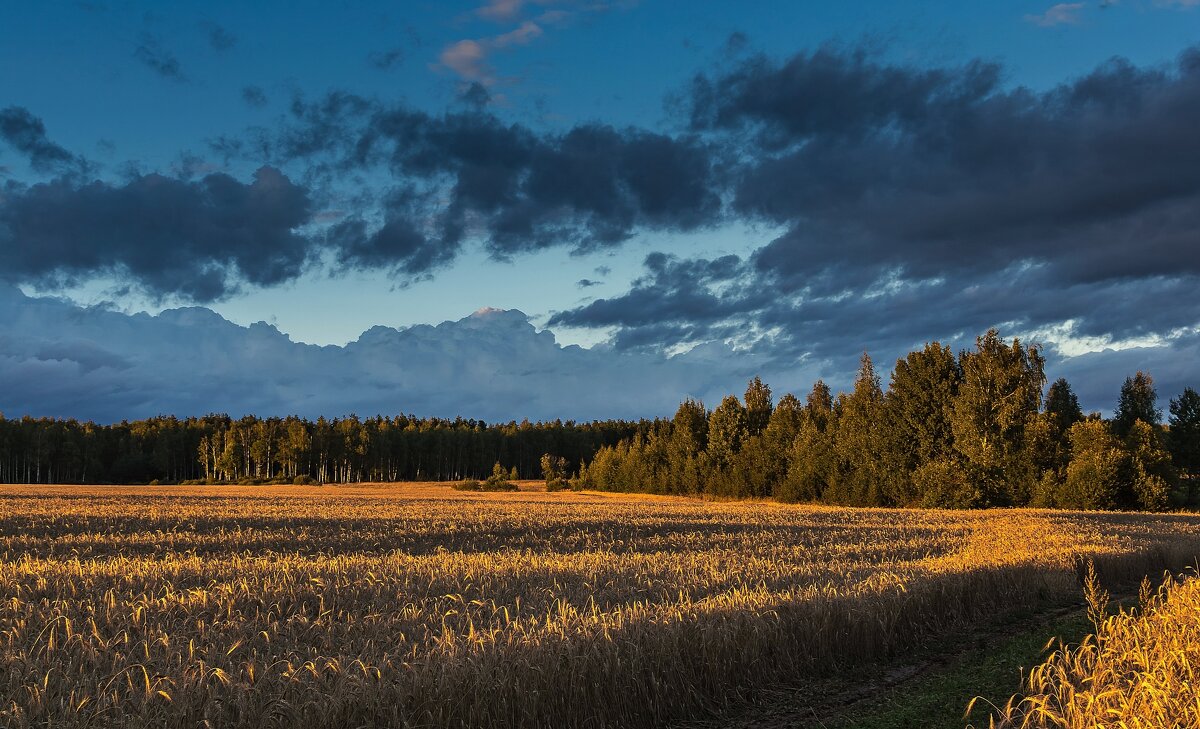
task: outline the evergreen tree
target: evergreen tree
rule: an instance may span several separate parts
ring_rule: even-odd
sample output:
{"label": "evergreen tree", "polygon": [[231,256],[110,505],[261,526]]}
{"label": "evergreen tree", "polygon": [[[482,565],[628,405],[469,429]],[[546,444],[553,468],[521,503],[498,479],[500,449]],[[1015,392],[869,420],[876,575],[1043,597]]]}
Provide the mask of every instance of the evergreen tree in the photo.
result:
{"label": "evergreen tree", "polygon": [[1127,377],[1121,389],[1118,403],[1113,420],[1113,428],[1116,435],[1123,438],[1129,433],[1136,421],[1140,420],[1153,426],[1161,423],[1161,411],[1157,406],[1157,395],[1151,375],[1139,370],[1133,377]]}
{"label": "evergreen tree", "polygon": [[725,397],[709,418],[707,453],[716,468],[724,469],[731,463],[735,454],[740,450],[742,443],[747,436],[747,423],[746,410],[735,396],[730,395]]}
{"label": "evergreen tree", "polygon": [[827,489],[834,462],[831,425],[835,417],[830,389],[822,380],[818,380],[807,397],[800,423],[800,428],[788,451],[788,469],[783,481],[775,488],[775,494],[780,500],[790,502],[822,500]]}
{"label": "evergreen tree", "polygon": [[824,420],[820,425],[814,418],[804,418],[798,434],[788,452],[788,469],[782,481],[775,489],[775,496],[784,502],[815,502],[823,499],[828,488],[831,473],[833,469],[834,456],[831,437],[824,429]]}
{"label": "evergreen tree", "polygon": [[840,398],[839,414],[833,433],[833,445],[836,461],[825,497],[837,503],[862,506],[879,505],[884,504],[881,417],[883,405],[883,393],[871,359],[864,352],[853,392]]}
{"label": "evergreen tree", "polygon": [[803,419],[803,409],[794,395],[786,394],[772,411],[767,426],[761,435],[752,435],[744,442],[732,469],[731,477],[744,483],[740,490],[753,497],[767,497],[773,495],[786,477],[790,461],[790,450],[800,430]]}
{"label": "evergreen tree", "polygon": [[1200,393],[1188,386],[1179,397],[1171,400],[1169,408],[1170,416],[1169,420],[1170,428],[1169,440],[1170,450],[1175,464],[1178,469],[1189,476],[1200,475]]}
{"label": "evergreen tree", "polygon": [[783,396],[772,412],[764,434],[767,440],[777,446],[785,449],[796,439],[805,416],[805,409],[794,395],[788,393]]}
{"label": "evergreen tree", "polygon": [[772,395],[770,387],[762,382],[757,375],[748,384],[744,397],[747,431],[750,436],[760,435],[766,428],[769,422],[773,408]]}
{"label": "evergreen tree", "polygon": [[1034,485],[1014,478],[1024,470],[1016,468],[1023,446],[1023,431],[1030,415],[1040,411],[1042,389],[1045,383],[1044,360],[1037,346],[1023,347],[1017,338],[1007,345],[993,328],[977,339],[976,351],[963,351],[960,356],[962,378],[954,404],[952,426],[955,448],[973,465],[981,480],[984,505],[995,503],[1024,503]]}
{"label": "evergreen tree", "polygon": [[1084,415],[1080,407],[1078,400],[1069,383],[1065,378],[1059,378],[1050,387],[1047,393],[1045,404],[1045,412],[1049,417],[1049,421],[1054,430],[1055,438],[1065,441],[1069,429],[1076,423],[1084,420]]}
{"label": "evergreen tree", "polygon": [[548,491],[559,490],[565,487],[567,479],[567,463],[565,458],[548,453],[541,456],[540,463],[541,469]]}
{"label": "evergreen tree", "polygon": [[682,402],[672,420],[672,438],[680,454],[685,457],[694,457],[707,447],[708,421],[709,415],[702,402],[689,398]]}
{"label": "evergreen tree", "polygon": [[816,427],[823,433],[833,409],[833,399],[831,391],[827,384],[822,380],[818,378],[806,399],[805,414],[807,419],[815,422]]}
{"label": "evergreen tree", "polygon": [[914,486],[912,475],[920,466],[933,461],[948,459],[953,453],[952,420],[954,401],[961,375],[957,361],[949,348],[935,342],[926,345],[922,350],[897,361],[884,402],[884,423],[886,450],[887,499],[891,504],[904,505],[920,501],[920,493]]}

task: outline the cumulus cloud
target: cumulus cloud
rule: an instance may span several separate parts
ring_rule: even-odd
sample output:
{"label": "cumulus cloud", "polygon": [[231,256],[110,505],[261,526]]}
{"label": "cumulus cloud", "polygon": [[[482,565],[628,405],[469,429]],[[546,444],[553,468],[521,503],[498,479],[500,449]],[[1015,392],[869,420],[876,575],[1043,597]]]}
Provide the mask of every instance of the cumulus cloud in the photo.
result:
{"label": "cumulus cloud", "polygon": [[[1085,340],[1096,361],[1123,362],[1139,349],[1158,355],[1186,349],[1185,334],[1200,322],[1200,158],[1194,127],[1200,116],[1200,50],[1189,50],[1169,65],[1141,68],[1118,58],[1046,91],[1013,87],[1001,65],[978,60],[936,67],[891,63],[864,49],[827,46],[782,59],[741,54],[694,78],[683,97],[683,128],[672,134],[586,122],[561,131],[541,131],[500,118],[479,103],[437,114],[341,92],[293,100],[282,129],[219,143],[226,156],[272,161],[249,183],[216,172],[196,180],[147,175],[119,184],[61,179],[29,187],[10,183],[0,204],[0,267],[11,281],[42,281],[123,271],[150,291],[208,302],[244,284],[267,285],[289,279],[318,259],[339,268],[389,271],[405,281],[430,275],[476,242],[498,260],[557,246],[581,252],[615,248],[641,232],[692,232],[733,221],[775,233],[747,255],[717,256],[651,254],[629,289],[552,314],[551,325],[612,330],[612,351],[650,357],[717,340],[751,349],[780,366],[849,373],[864,348],[888,359],[935,337],[962,347],[990,326],[1040,339],[1065,359]],[[314,214],[319,186],[385,179],[334,218]],[[63,160],[27,111],[4,139],[52,167]],[[303,169],[303,184],[292,182],[277,169]]]}
{"label": "cumulus cloud", "polygon": [[615,329],[611,342],[618,348],[664,350],[708,339],[738,339],[765,352],[832,372],[853,371],[855,357],[866,348],[886,361],[934,337],[964,347],[991,325],[1041,341],[1053,352],[1093,352],[1072,362],[1129,362],[1142,355],[1165,361],[1190,347],[1180,336],[1200,324],[1200,301],[1190,294],[1200,283],[1200,155],[1192,127],[1200,114],[1200,52],[1189,50],[1168,68],[1139,68],[1118,59],[1046,92],[1004,86],[1001,66],[977,61],[954,67],[922,68],[888,64],[861,50],[827,47],[779,62],[760,55],[693,82],[688,118],[693,131],[719,144],[734,216],[783,227],[783,233],[742,260],[649,256],[642,275],[623,293],[554,314],[550,324]]}
{"label": "cumulus cloud", "polygon": [[[0,283],[0,315],[8,324],[0,334],[0,411],[10,418],[25,414],[88,418],[108,422],[171,413],[183,416],[222,411],[234,414],[329,416],[354,412],[364,415],[406,413],[452,417],[458,415],[496,420],[638,417],[672,412],[684,394],[714,400],[728,390],[741,388],[759,364],[755,359],[732,359],[728,350],[717,346],[674,358],[559,345],[550,331],[538,332],[520,311],[484,310],[458,321],[400,329],[375,327],[344,347],[299,344],[266,323],[240,327],[203,308],[172,309],[157,315],[128,315],[100,308],[80,308],[57,299],[28,297]],[[579,388],[580,373],[587,372],[588,388]]]}
{"label": "cumulus cloud", "polygon": [[9,280],[46,282],[79,280],[106,273],[122,275],[156,296],[177,295],[196,301],[210,301],[225,296],[243,282],[254,285],[271,285],[297,276],[310,252],[311,242],[294,231],[308,221],[311,212],[308,193],[276,169],[263,166],[247,184],[222,173],[213,173],[193,182],[151,173],[118,185],[97,181],[84,183],[64,177],[26,187],[10,186],[0,207],[0,276]]}
{"label": "cumulus cloud", "polygon": [[[394,252],[418,250],[429,267],[452,260],[467,239],[478,238],[497,259],[559,245],[581,251],[618,245],[640,230],[696,230],[719,221],[722,207],[708,149],[691,136],[676,137],[633,128],[619,129],[599,124],[579,125],[563,133],[540,133],[478,109],[434,115],[404,106],[387,106],[349,94],[334,94],[311,102],[299,99],[293,104],[291,125],[273,141],[280,161],[323,164],[338,172],[369,169],[390,172],[405,194],[388,196],[384,216],[391,221],[406,217],[412,229],[434,242],[440,253],[428,256],[429,247],[394,246]],[[391,261],[413,272],[425,270],[402,254]]]}
{"label": "cumulus cloud", "polygon": [[[411,413],[451,417],[460,415],[488,420],[630,418],[670,415],[683,397],[692,395],[712,405],[729,392],[740,392],[751,375],[762,375],[775,391],[805,393],[815,378],[823,375],[837,388],[850,388],[854,369],[830,373],[811,363],[782,363],[713,342],[672,357],[653,352],[624,352],[608,347],[561,346],[550,331],[537,331],[522,312],[485,309],[458,321],[398,329],[375,326],[344,347],[299,344],[267,323],[237,326],[205,308],[172,309],[158,315],[126,314],[99,307],[81,308],[59,299],[30,297],[0,282],[0,316],[7,324],[0,334],[0,409],[8,418],[22,415],[72,417],[108,422],[166,414],[185,416],[209,413],[318,416]],[[1191,333],[1163,346],[1099,351],[1069,358],[1050,350],[1048,370],[1051,377],[1068,376],[1086,409],[1111,410],[1123,377],[1139,369],[1153,372],[1163,401],[1196,384],[1193,364],[1200,355],[1200,337]],[[891,361],[876,351],[878,365],[885,370]]]}
{"label": "cumulus cloud", "polygon": [[520,13],[525,4],[525,0],[490,0],[475,11],[478,16],[493,21],[506,22],[515,19]]}
{"label": "cumulus cloud", "polygon": [[[151,294],[204,302],[227,296],[241,284],[272,285],[295,278],[308,263],[331,263],[335,269],[387,270],[403,282],[424,278],[457,258],[467,243],[478,241],[497,259],[556,246],[582,251],[619,245],[639,230],[690,231],[713,224],[722,212],[707,149],[693,139],[593,124],[558,133],[539,133],[478,109],[436,115],[336,92],[315,102],[296,99],[287,129],[263,139],[222,139],[215,150],[226,158],[275,158],[280,166],[262,166],[251,182],[241,182],[194,155],[184,155],[172,176],[151,172],[118,183],[64,176],[28,186],[12,182],[0,200],[0,278],[43,285],[113,274],[125,276]],[[326,180],[364,174],[394,178],[395,187],[352,201],[352,214],[331,219],[314,214],[324,169]],[[0,119],[6,139],[45,169],[73,158],[48,140],[40,121],[23,109],[8,109]],[[290,165],[307,170],[302,182],[294,182],[279,170]],[[266,102],[260,88],[245,87],[246,103]]]}
{"label": "cumulus cloud", "polygon": [[1001,68],[977,61],[953,68],[917,68],[884,64],[861,52],[827,48],[778,63],[759,56],[715,77],[701,76],[695,80],[690,117],[694,131],[723,135],[740,160],[730,175],[734,210],[742,216],[786,226],[785,233],[755,253],[749,273],[785,293],[836,297],[847,290],[863,291],[892,279],[909,284],[942,280],[959,284],[986,279],[1012,267],[1038,269],[1037,283],[1057,289],[1132,280],[1171,281],[1200,274],[1200,249],[1195,245],[1200,206],[1200,148],[1193,143],[1192,121],[1200,115],[1200,52],[1188,51],[1170,68],[1139,68],[1117,59],[1078,79],[1042,93],[1003,87]]}

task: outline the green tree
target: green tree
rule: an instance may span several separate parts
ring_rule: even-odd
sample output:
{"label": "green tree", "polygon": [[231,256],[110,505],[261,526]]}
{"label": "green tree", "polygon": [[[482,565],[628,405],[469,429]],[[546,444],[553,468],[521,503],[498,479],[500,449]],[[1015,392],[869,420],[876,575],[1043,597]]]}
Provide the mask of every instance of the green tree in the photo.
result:
{"label": "green tree", "polygon": [[566,487],[568,478],[566,458],[548,453],[544,453],[540,460],[540,465],[547,491],[558,491]]}
{"label": "green tree", "polygon": [[746,411],[738,399],[731,395],[724,398],[718,407],[714,409],[709,419],[707,453],[717,469],[727,468],[740,448],[748,433]]}
{"label": "green tree", "polygon": [[706,448],[707,444],[709,415],[702,401],[689,398],[681,403],[672,420],[672,438],[681,454],[693,458]]}
{"label": "green tree", "polygon": [[1124,440],[1130,457],[1133,494],[1138,508],[1145,510],[1160,510],[1166,507],[1172,487],[1177,483],[1177,475],[1169,454],[1164,445],[1160,429],[1139,419],[1135,421]]}
{"label": "green tree", "polygon": [[[835,417],[830,389],[823,381],[818,380],[807,397],[797,434],[788,450],[788,469],[782,481],[775,489],[775,496],[785,502],[820,501],[827,489],[834,462],[833,444],[829,427]],[[777,411],[784,406],[782,400]]]}
{"label": "green tree", "polygon": [[1037,479],[1031,503],[1038,506],[1052,506],[1053,496],[1065,478],[1070,458],[1069,432],[1071,427],[1085,419],[1078,400],[1066,378],[1058,378],[1048,390],[1041,419],[1029,421],[1036,425],[1036,431],[1031,437],[1027,428],[1027,442],[1024,448],[1026,466],[1030,477]]}
{"label": "green tree", "polygon": [[840,397],[839,415],[833,433],[833,447],[836,460],[824,498],[837,503],[861,506],[882,505],[884,501],[883,487],[882,440],[881,417],[884,399],[879,379],[869,355],[864,353],[853,391]]}
{"label": "green tree", "polygon": [[746,414],[746,427],[748,435],[753,436],[759,435],[767,428],[773,409],[773,405],[771,389],[757,375],[748,384],[744,399]]}
{"label": "green tree", "polygon": [[787,472],[783,480],[775,489],[775,495],[779,500],[787,502],[810,502],[822,500],[827,490],[834,460],[832,442],[829,434],[820,429],[813,419],[805,418],[800,430],[789,451]]}
{"label": "green tree", "polygon": [[1083,420],[1084,416],[1079,404],[1078,399],[1066,378],[1058,378],[1050,387],[1047,393],[1045,403],[1045,412],[1049,417],[1049,421],[1054,430],[1055,437],[1065,441],[1068,431],[1074,424]]}
{"label": "green tree", "polygon": [[1042,389],[1045,383],[1044,360],[1038,346],[1023,347],[1017,338],[1007,345],[993,328],[977,339],[975,351],[964,351],[960,356],[962,378],[954,404],[952,427],[955,449],[972,464],[984,482],[986,503],[1024,503],[1033,485],[1019,480],[1025,470],[1017,467],[1023,445],[1023,432],[1030,415],[1040,411]]}
{"label": "green tree", "polygon": [[795,396],[789,393],[783,396],[773,410],[766,429],[762,436],[764,456],[767,460],[767,495],[773,494],[786,477],[790,464],[791,448],[800,432],[804,419],[804,408]]}
{"label": "green tree", "polygon": [[913,473],[926,463],[949,459],[953,453],[952,418],[955,398],[961,376],[958,364],[949,347],[933,342],[897,361],[885,399],[883,416],[887,489],[886,498],[891,504],[904,505],[919,502],[921,495],[913,480]]}
{"label": "green tree", "polygon": [[1132,496],[1130,487],[1131,467],[1129,455],[1118,438],[1111,433],[1107,424],[1098,420],[1088,420],[1074,424],[1069,431],[1072,455],[1064,483],[1054,499],[1054,505],[1065,508],[1082,509],[1113,509],[1131,504]]}
{"label": "green tree", "polygon": [[1157,406],[1157,396],[1152,376],[1139,370],[1133,377],[1127,377],[1121,389],[1117,407],[1113,419],[1113,430],[1118,437],[1125,437],[1130,431],[1136,421],[1140,420],[1151,425],[1158,425],[1161,421],[1161,411]]}
{"label": "green tree", "polygon": [[806,398],[805,411],[806,419],[814,421],[820,431],[824,431],[833,410],[833,399],[830,387],[819,378],[814,384],[812,389]]}
{"label": "green tree", "polygon": [[1179,397],[1171,400],[1169,407],[1170,416],[1169,421],[1170,426],[1169,443],[1173,460],[1178,469],[1190,477],[1200,475],[1200,393],[1188,386]]}
{"label": "green tree", "polygon": [[986,496],[982,481],[973,473],[970,465],[953,456],[948,456],[927,461],[918,466],[911,475],[916,492],[920,497],[920,505],[927,508],[966,509],[979,507],[986,502]]}

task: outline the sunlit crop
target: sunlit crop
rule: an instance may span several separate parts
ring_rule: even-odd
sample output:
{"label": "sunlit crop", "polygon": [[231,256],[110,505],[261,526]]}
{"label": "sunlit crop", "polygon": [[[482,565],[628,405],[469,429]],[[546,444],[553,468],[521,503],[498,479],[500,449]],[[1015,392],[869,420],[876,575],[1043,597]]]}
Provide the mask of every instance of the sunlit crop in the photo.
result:
{"label": "sunlit crop", "polygon": [[1098,631],[1076,646],[1059,647],[1045,662],[1031,670],[1025,683],[1026,695],[1013,697],[993,719],[992,727],[1031,727],[1153,729],[1200,726],[1200,687],[1196,684],[1200,667],[1200,580],[1192,579],[1181,583],[1168,579],[1154,594],[1147,583],[1143,589],[1142,608],[1104,617],[1105,593],[1094,587],[1090,590],[1089,601]]}
{"label": "sunlit crop", "polygon": [[849,509],[569,493],[470,493],[439,484],[372,487],[3,487],[0,499],[0,726],[545,726],[650,726],[701,715],[767,684],[873,661],[968,622],[1078,596],[1078,566],[1092,557],[1108,580],[1126,580],[1190,561],[1200,550],[1200,517],[1026,511],[959,512]]}

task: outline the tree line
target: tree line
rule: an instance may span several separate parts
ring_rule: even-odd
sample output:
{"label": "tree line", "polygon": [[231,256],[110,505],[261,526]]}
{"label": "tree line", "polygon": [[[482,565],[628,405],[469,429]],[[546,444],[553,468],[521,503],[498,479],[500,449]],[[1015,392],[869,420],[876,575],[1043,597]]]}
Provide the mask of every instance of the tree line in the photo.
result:
{"label": "tree line", "polygon": [[294,482],[335,482],[478,479],[488,476],[497,462],[524,478],[541,478],[541,457],[547,453],[559,454],[574,471],[598,450],[651,429],[651,421],[539,422],[489,424],[479,420],[424,418],[411,416],[327,419],[232,417],[217,415],[182,419],[166,416],[108,425],[46,418],[5,419],[0,413],[0,483],[73,483]]}
{"label": "tree line", "polygon": [[957,355],[937,341],[898,360],[885,390],[870,357],[865,354],[852,391],[835,395],[819,380],[803,402],[790,393],[774,402],[770,387],[755,377],[741,399],[729,395],[711,412],[699,400],[685,399],[671,419],[487,424],[473,419],[418,418],[414,416],[326,419],[209,416],[182,419],[166,416],[109,425],[44,418],[0,419],[0,482],[11,483],[308,483],[422,480],[477,480],[503,472],[507,478],[545,478],[551,487],[756,498],[865,506],[1130,508],[1151,509],[1197,504],[1200,484],[1200,396],[1191,387],[1170,401],[1168,422],[1164,424],[1152,378],[1141,371],[1125,380],[1113,419],[1083,413],[1068,381],[1060,378],[1046,390],[1045,362],[1038,347],[1003,341],[993,329]]}
{"label": "tree line", "polygon": [[1125,380],[1113,419],[1084,414],[1068,381],[1059,378],[1042,397],[1047,379],[1040,347],[1005,341],[993,329],[957,355],[937,341],[898,360],[885,391],[870,357],[865,353],[852,391],[834,396],[825,382],[817,381],[803,403],[790,393],[774,403],[770,387],[755,377],[741,399],[728,395],[711,412],[698,400],[685,400],[672,418],[602,449],[577,474],[576,488],[760,498],[860,506],[913,506],[964,508],[998,506],[1034,506],[1092,509],[1156,509],[1194,504],[1200,468],[1200,396],[1190,387],[1170,402],[1169,424],[1164,426],[1152,378],[1141,371]]}

